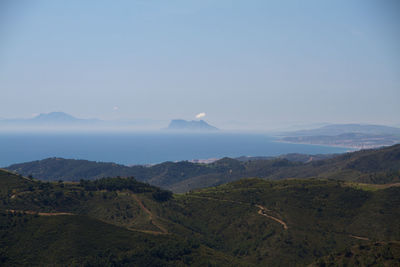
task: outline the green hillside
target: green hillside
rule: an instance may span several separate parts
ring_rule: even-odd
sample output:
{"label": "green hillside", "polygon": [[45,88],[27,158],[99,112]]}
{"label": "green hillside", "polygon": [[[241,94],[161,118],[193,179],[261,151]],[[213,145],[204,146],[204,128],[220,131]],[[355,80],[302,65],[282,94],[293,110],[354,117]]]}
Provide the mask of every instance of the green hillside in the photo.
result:
{"label": "green hillside", "polygon": [[343,154],[331,159],[314,162],[289,168],[282,169],[272,175],[268,178],[277,179],[287,177],[296,177],[300,178],[311,177],[320,177],[369,183],[373,183],[380,184],[398,182],[400,181],[400,145],[391,146],[379,149],[364,150],[356,152]]}
{"label": "green hillside", "polygon": [[[276,181],[257,179],[246,179],[227,184],[183,194],[172,195],[168,192],[130,178],[107,178],[95,181],[82,181],[78,183],[41,182],[0,171],[1,200],[0,205],[0,247],[1,263],[6,266],[30,263],[34,265],[48,265],[127,266],[177,266],[181,265],[216,266],[285,266],[319,264],[341,255],[350,249],[360,262],[367,262],[370,255],[363,250],[358,252],[352,248],[358,246],[368,246],[375,243],[392,243],[400,239],[400,187],[393,185],[375,185],[323,179],[295,179]],[[395,247],[390,259],[377,259],[392,262],[400,260]]]}
{"label": "green hillside", "polygon": [[393,146],[379,149],[364,150],[340,155],[332,158],[305,163],[297,162],[291,162],[285,159],[259,160],[240,162],[236,160],[227,158],[218,161],[207,166],[216,170],[216,171],[210,174],[195,176],[189,178],[173,184],[166,187],[175,192],[186,192],[192,189],[218,185],[248,177],[256,177],[277,180],[289,178],[305,178],[316,177],[326,179],[331,179],[351,181],[366,183],[378,184],[395,183],[400,182],[400,145]]}
{"label": "green hillside", "polygon": [[117,176],[126,177],[132,176],[141,181],[177,192],[186,192],[190,190],[222,184],[249,177],[256,177],[276,180],[288,178],[304,178],[315,177],[377,184],[394,183],[400,181],[400,144],[390,147],[360,151],[338,155],[332,158],[307,162],[290,161],[284,158],[253,160],[238,160],[227,158],[222,159],[210,164],[199,164],[182,161],[177,163],[167,162],[148,167],[142,166],[135,166],[129,167],[112,163],[101,163],[82,160],[70,160],[55,158],[32,162],[12,165],[6,169],[17,172],[27,176],[31,175],[37,179],[53,181],[61,180],[70,181],[78,181],[82,179],[96,179],[104,177],[113,177]]}
{"label": "green hillside", "polygon": [[254,265],[267,266],[292,266],[296,264],[306,265],[315,259],[336,251],[340,251],[348,247],[368,241],[381,241],[400,240],[400,187],[389,187],[385,189],[367,190],[358,189],[344,182],[324,180],[298,180],[268,181],[257,179],[248,179],[179,196],[174,202],[168,202],[162,205],[172,205],[171,209],[180,213],[170,214],[168,218],[191,229],[195,233],[199,234],[202,240],[209,246],[244,260]]}
{"label": "green hillside", "polygon": [[40,160],[18,164],[14,164],[6,168],[26,176],[32,176],[40,180],[55,181],[59,180],[70,181],[78,181],[81,179],[96,179],[105,177],[109,177],[124,176],[122,177],[132,176],[130,167],[113,163],[98,162],[85,160],[68,160],[61,158],[47,158],[49,159]]}
{"label": "green hillside", "polygon": [[0,213],[1,236],[0,247],[0,264],[6,266],[20,266],[24,265],[35,266],[159,266],[183,266],[188,265],[203,266],[209,264],[217,266],[234,264],[235,262],[232,258],[200,245],[198,243],[172,236],[152,235],[131,231],[83,216],[51,216],[13,215],[9,213]]}
{"label": "green hillside", "polygon": [[374,242],[372,243],[362,244],[347,248],[341,252],[333,253],[318,260],[314,262],[311,266],[315,267],[330,266],[390,266],[400,266],[400,242]]}
{"label": "green hillside", "polygon": [[167,200],[172,196],[167,192],[131,179],[105,179],[101,182],[65,183],[45,183],[31,180],[0,170],[1,201],[0,206],[0,265],[9,266],[20,266],[24,265],[37,266],[181,266],[191,265],[202,266],[240,265],[240,262],[232,257],[202,245],[196,239],[171,234],[165,229],[159,219],[143,206],[143,198],[154,205]]}

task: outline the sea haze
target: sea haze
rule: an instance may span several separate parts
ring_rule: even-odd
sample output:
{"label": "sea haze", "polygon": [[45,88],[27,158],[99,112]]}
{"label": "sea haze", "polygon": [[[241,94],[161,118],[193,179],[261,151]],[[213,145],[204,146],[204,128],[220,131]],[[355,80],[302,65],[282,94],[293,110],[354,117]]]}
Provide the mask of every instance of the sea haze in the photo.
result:
{"label": "sea haze", "polygon": [[337,153],[346,152],[348,148],[332,147],[301,144],[277,143],[273,137],[263,134],[244,134],[222,133],[192,134],[158,133],[72,133],[65,134],[57,133],[46,134],[42,133],[1,133],[0,138],[0,166],[4,167],[11,164],[43,159],[50,157],[58,157],[120,163],[125,165],[158,163],[166,161],[173,161],[227,157],[252,156],[275,156],[288,153],[303,153],[308,154]]}

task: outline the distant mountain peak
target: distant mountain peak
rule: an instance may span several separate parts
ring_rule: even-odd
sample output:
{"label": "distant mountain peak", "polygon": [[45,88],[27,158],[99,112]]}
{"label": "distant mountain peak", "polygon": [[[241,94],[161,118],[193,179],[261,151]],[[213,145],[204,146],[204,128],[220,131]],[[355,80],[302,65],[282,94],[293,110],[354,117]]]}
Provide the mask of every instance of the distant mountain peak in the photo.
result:
{"label": "distant mountain peak", "polygon": [[219,129],[209,124],[203,120],[196,120],[188,121],[181,119],[175,119],[170,122],[170,123],[167,129],[170,130],[177,130],[182,131],[180,130],[187,131],[215,131]]}
{"label": "distant mountain peak", "polygon": [[42,113],[32,119],[37,120],[44,121],[42,120],[51,121],[73,121],[80,120],[68,114],[63,112],[52,112],[48,113]]}

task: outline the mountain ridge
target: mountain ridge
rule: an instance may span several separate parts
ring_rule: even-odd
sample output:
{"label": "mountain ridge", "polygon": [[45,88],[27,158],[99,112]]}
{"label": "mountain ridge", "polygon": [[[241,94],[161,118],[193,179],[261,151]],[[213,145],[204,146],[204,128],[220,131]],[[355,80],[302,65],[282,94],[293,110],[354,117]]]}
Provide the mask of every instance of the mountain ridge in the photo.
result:
{"label": "mountain ridge", "polygon": [[113,163],[100,163],[83,160],[68,160],[57,158],[52,158],[44,160],[12,165],[6,168],[10,171],[18,172],[26,176],[31,175],[36,178],[47,180],[67,180],[78,181],[82,179],[96,179],[109,176],[133,176],[140,181],[147,182],[151,184],[177,192],[185,192],[195,189],[218,185],[248,177],[256,177],[277,180],[287,178],[306,178],[315,177],[381,184],[396,182],[400,179],[400,145],[376,149],[371,149],[336,155],[332,157],[318,160],[304,161],[304,157],[294,156],[294,160],[301,157],[303,161],[291,161],[285,158],[280,158],[252,160],[241,160],[224,158],[208,164],[199,164],[186,161],[176,162],[166,162],[150,166],[126,166]]}

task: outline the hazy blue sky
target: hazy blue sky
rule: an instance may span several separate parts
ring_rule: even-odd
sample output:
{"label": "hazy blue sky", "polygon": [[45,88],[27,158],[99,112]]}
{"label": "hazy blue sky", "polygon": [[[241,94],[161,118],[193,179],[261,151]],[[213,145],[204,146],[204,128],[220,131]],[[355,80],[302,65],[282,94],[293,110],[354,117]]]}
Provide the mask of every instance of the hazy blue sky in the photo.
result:
{"label": "hazy blue sky", "polygon": [[228,125],[247,121],[249,127],[257,128],[296,123],[331,122],[350,122],[400,124],[400,1],[392,0],[278,1],[177,0],[105,1],[3,1],[0,5],[0,89],[1,93],[0,118],[28,117],[36,113],[63,111],[78,117],[95,117],[105,119],[131,119],[142,118],[168,120],[173,118],[194,119],[197,113],[206,112],[205,119],[219,126]]}

